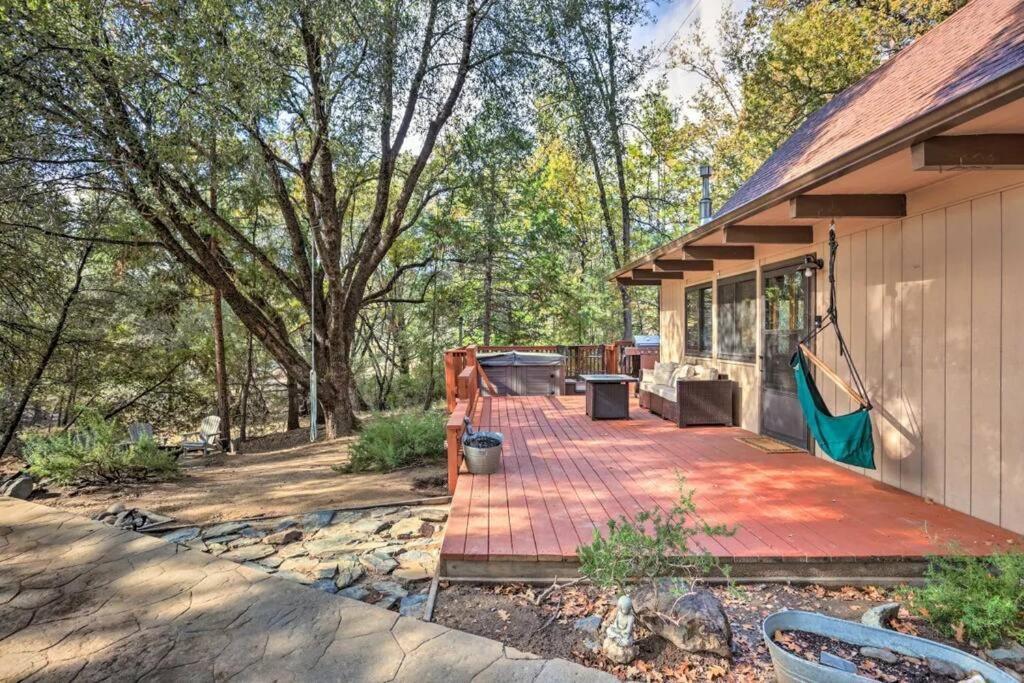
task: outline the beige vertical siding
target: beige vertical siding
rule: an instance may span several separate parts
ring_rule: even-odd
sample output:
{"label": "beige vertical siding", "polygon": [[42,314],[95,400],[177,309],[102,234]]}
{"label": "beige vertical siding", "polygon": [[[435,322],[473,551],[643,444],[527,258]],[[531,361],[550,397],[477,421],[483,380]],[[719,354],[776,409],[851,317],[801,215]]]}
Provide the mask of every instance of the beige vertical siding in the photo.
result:
{"label": "beige vertical siding", "polygon": [[[1024,258],[1024,176],[955,178],[907,197],[914,215],[900,221],[845,232],[841,224],[837,277],[837,302],[844,333],[873,403],[877,470],[864,474],[1019,532],[1024,532]],[[682,356],[684,291],[694,280],[663,286],[662,356],[676,361]],[[739,424],[755,432],[759,428],[759,365],[715,360],[715,364],[740,384]],[[826,258],[825,225],[816,225],[816,245],[795,249],[757,247],[757,269],[814,251]],[[849,376],[833,339],[827,333],[816,351],[845,378]],[[825,379],[820,383],[826,402],[836,413],[853,410],[852,402]],[[822,315],[827,304],[827,281],[823,272],[817,283],[816,307]],[[748,262],[716,274],[714,279],[752,270]]]}

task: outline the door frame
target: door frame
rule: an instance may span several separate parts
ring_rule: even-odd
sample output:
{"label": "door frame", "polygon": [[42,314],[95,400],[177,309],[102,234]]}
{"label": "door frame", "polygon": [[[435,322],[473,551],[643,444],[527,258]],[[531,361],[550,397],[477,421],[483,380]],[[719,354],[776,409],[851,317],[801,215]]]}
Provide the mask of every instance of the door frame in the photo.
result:
{"label": "door frame", "polygon": [[[799,266],[804,265],[806,256],[818,257],[815,251],[762,266],[759,270],[758,295],[759,324],[758,341],[759,350],[758,357],[758,425],[760,435],[778,439],[780,435],[769,432],[765,427],[764,413],[766,404],[765,398],[766,384],[765,340],[767,308],[765,304],[765,281],[768,277],[785,271],[800,270]],[[818,272],[816,269],[811,278],[808,278],[806,310],[808,331],[812,329],[817,318],[816,295]],[[813,445],[812,436],[805,419],[803,444],[799,444],[813,454]]]}

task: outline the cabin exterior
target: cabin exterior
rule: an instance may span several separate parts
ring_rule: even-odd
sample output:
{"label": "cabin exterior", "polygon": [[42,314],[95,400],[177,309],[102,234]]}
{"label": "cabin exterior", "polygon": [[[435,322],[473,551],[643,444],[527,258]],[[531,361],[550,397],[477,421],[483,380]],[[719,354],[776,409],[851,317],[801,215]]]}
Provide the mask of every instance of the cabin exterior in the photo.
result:
{"label": "cabin exterior", "polygon": [[[1024,528],[1024,198],[1024,3],[1008,0],[975,0],[810,117],[708,222],[658,248],[612,275],[622,285],[660,287],[660,360],[711,366],[735,381],[734,416],[736,426],[818,451],[802,422],[789,360],[797,342],[828,309],[828,227],[834,221],[837,236],[836,301],[840,324],[873,406],[876,469],[857,472],[1020,534]],[[814,352],[846,380],[851,378],[830,331],[815,341]],[[833,413],[850,412],[856,403],[819,373],[820,390]]]}

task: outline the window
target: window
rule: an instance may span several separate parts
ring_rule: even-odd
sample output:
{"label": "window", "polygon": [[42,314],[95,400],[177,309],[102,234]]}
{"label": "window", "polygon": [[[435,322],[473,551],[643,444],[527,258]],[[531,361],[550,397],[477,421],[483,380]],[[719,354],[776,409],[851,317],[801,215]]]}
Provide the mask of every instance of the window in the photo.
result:
{"label": "window", "polygon": [[710,283],[686,289],[685,303],[685,352],[690,355],[711,355],[712,325],[712,289]]}
{"label": "window", "polygon": [[756,281],[754,272],[745,275],[718,281],[718,305],[717,312],[719,357],[743,361],[752,361],[755,355],[756,341]]}

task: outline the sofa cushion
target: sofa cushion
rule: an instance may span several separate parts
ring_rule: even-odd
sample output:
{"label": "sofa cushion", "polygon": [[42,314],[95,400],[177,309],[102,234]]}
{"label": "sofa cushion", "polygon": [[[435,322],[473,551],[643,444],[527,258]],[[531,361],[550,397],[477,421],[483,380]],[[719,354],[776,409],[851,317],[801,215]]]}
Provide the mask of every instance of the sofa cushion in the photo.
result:
{"label": "sofa cushion", "polygon": [[689,379],[694,377],[696,373],[698,366],[691,364],[685,364],[680,367],[680,372],[679,379]]}
{"label": "sofa cushion", "polygon": [[675,403],[677,397],[676,388],[673,384],[673,386],[662,385],[658,384],[655,389],[655,393],[662,398]]}
{"label": "sofa cushion", "polygon": [[658,384],[668,384],[672,383],[672,376],[678,364],[669,362],[663,363],[659,362],[655,364],[654,373],[654,381]]}
{"label": "sofa cushion", "polygon": [[641,381],[639,385],[640,390],[649,392],[654,393],[657,386],[659,386],[655,382],[651,381]]}
{"label": "sofa cushion", "polygon": [[695,378],[702,380],[709,380],[718,379],[718,369],[711,366],[699,366]]}

